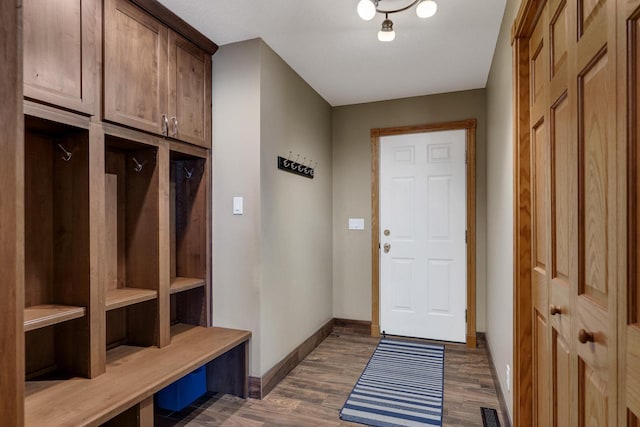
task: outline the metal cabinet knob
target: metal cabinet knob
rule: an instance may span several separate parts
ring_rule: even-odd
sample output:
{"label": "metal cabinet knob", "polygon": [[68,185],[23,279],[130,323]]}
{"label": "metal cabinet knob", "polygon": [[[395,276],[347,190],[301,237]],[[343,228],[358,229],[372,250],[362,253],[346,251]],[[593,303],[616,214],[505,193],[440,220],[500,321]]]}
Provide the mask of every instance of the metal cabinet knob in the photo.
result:
{"label": "metal cabinet knob", "polygon": [[173,137],[177,137],[178,133],[178,122],[177,117],[172,117],[173,127],[172,135]]}
{"label": "metal cabinet knob", "polygon": [[554,316],[560,314],[562,314],[562,312],[561,308],[552,304],[551,303],[549,310],[550,315]]}
{"label": "metal cabinet knob", "polygon": [[168,136],[168,129],[169,127],[168,118],[166,114],[162,114],[162,134],[166,136]]}
{"label": "metal cabinet knob", "polygon": [[384,251],[384,253],[388,253],[390,251],[391,245],[389,243],[385,243],[383,247]]}

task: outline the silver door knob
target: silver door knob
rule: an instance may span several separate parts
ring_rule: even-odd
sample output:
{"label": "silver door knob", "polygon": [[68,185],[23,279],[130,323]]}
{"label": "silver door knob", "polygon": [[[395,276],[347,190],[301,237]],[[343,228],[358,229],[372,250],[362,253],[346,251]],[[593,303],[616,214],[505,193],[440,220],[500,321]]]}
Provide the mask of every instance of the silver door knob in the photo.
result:
{"label": "silver door knob", "polygon": [[384,251],[384,253],[388,253],[390,251],[391,245],[389,243],[385,243],[383,247]]}

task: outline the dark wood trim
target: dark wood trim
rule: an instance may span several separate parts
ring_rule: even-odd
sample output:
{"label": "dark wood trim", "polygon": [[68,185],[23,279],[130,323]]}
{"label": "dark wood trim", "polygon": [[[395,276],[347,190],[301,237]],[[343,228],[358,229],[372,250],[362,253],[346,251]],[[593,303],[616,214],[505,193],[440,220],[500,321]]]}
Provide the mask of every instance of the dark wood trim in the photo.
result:
{"label": "dark wood trim", "polygon": [[499,401],[502,418],[506,427],[511,427],[511,424],[508,412],[505,396],[501,387],[495,364],[492,355],[491,351],[488,345],[486,345],[485,348],[491,371],[495,389]]}
{"label": "dark wood trim", "polygon": [[208,53],[212,55],[217,51],[218,47],[215,43],[202,34],[175,14],[170,10],[156,0],[130,0],[134,3],[183,36],[195,44]]}
{"label": "dark wood trim", "polygon": [[261,381],[262,381],[260,377],[254,377],[250,376],[248,379],[249,394],[249,398],[256,399],[261,399],[262,397],[261,392],[262,388]]}
{"label": "dark wood trim", "polygon": [[324,325],[269,370],[261,377],[249,377],[249,397],[257,399],[261,399],[267,396],[279,382],[283,380],[291,371],[327,337],[333,332],[334,326],[334,319],[331,319]]}
{"label": "dark wood trim", "polygon": [[372,215],[371,219],[372,239],[372,314],[371,335],[375,337],[380,336],[380,292],[379,269],[380,244],[379,227],[379,166],[380,136],[386,136],[449,130],[466,129],[467,170],[467,193],[466,197],[468,238],[467,245],[467,322],[466,339],[468,347],[473,348],[477,346],[476,333],[476,216],[475,210],[476,182],[476,157],[475,153],[477,120],[472,119],[458,121],[410,126],[382,128],[375,128],[371,130],[371,203]]}
{"label": "dark wood trim", "polygon": [[366,335],[370,335],[371,331],[371,326],[372,322],[370,321],[356,320],[350,319],[334,318],[334,328],[342,328],[347,331],[353,333]]}
{"label": "dark wood trim", "polygon": [[22,0],[3,0],[0,5],[0,115],[3,121],[3,129],[0,135],[0,180],[2,187],[0,194],[0,270],[4,279],[0,282],[0,310],[2,317],[0,324],[0,381],[2,391],[2,399],[0,399],[0,418],[4,425],[21,426],[24,422],[24,334],[23,330],[24,300],[24,152],[22,46]]}

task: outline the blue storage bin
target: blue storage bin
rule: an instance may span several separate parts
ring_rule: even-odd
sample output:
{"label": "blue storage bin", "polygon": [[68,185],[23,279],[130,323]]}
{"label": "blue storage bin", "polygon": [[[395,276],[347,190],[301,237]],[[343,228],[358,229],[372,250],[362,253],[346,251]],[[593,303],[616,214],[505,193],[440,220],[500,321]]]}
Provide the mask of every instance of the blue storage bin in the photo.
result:
{"label": "blue storage bin", "polygon": [[161,408],[173,411],[180,411],[186,407],[201,396],[206,392],[206,367],[202,366],[196,370],[163,389],[157,393],[157,405]]}

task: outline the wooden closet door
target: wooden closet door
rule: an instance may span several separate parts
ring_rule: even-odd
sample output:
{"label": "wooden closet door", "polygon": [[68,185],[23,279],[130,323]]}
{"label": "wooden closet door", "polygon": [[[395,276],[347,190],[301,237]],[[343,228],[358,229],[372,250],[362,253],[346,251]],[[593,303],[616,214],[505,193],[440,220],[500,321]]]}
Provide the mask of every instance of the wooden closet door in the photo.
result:
{"label": "wooden closet door", "polygon": [[572,38],[569,73],[571,85],[577,88],[577,93],[570,95],[570,106],[575,118],[576,139],[578,146],[578,203],[573,211],[578,217],[578,251],[572,255],[578,258],[578,283],[570,290],[573,321],[570,339],[576,350],[572,370],[575,376],[573,398],[578,417],[577,425],[617,426],[617,335],[616,331],[617,313],[618,257],[624,255],[618,253],[617,216],[618,166],[618,145],[622,143],[616,139],[616,0],[570,0],[570,19]]}
{"label": "wooden closet door", "polygon": [[532,209],[532,253],[531,296],[533,311],[533,400],[534,426],[547,426],[549,422],[550,408],[549,384],[550,376],[548,303],[549,297],[549,275],[550,269],[549,256],[549,180],[549,120],[548,109],[549,87],[549,45],[546,30],[548,19],[548,11],[546,7],[539,19],[529,40],[529,49],[530,55],[529,70],[531,78],[530,133],[531,137]]}
{"label": "wooden closet door", "polygon": [[570,304],[570,290],[578,285],[577,236],[578,221],[576,213],[578,196],[577,163],[577,143],[571,131],[572,123],[570,101],[570,96],[575,96],[575,88],[568,85],[569,51],[569,42],[571,35],[569,28],[570,4],[563,0],[554,0],[547,3],[549,23],[546,27],[549,44],[549,96],[550,150],[550,206],[549,237],[550,249],[549,337],[550,383],[549,395],[551,399],[550,416],[552,426],[570,426],[576,417],[572,410],[571,391],[572,370],[571,365],[572,343],[571,326],[574,314]]}
{"label": "wooden closet door", "polygon": [[[629,145],[628,159],[629,177],[629,205],[628,256],[629,274],[625,288],[621,289],[620,302],[619,336],[621,353],[618,357],[625,362],[619,368],[620,394],[620,404],[619,419],[621,424],[626,421],[629,427],[640,427],[640,250],[639,246],[640,240],[640,150],[639,146],[640,126],[640,0],[630,0],[624,2],[619,12],[618,31],[618,63],[620,68],[628,70],[628,84],[623,87],[628,93],[628,98],[619,100],[619,104],[628,100],[628,111],[623,123],[632,123],[629,127],[624,127],[622,132]],[[629,131],[628,135],[623,131]]]}
{"label": "wooden closet door", "polygon": [[169,136],[184,141],[209,148],[211,139],[211,56],[184,38],[172,31],[169,31],[169,105],[170,117]]}
{"label": "wooden closet door", "polygon": [[617,214],[617,185],[618,164],[616,130],[616,97],[615,0],[550,0],[545,6],[529,39],[531,95],[530,100],[532,195],[532,266],[533,424],[539,426],[617,426],[616,296],[618,259]]}
{"label": "wooden closet door", "polygon": [[163,135],[166,129],[163,115],[168,117],[167,106],[167,28],[149,15],[126,0],[105,0],[104,13],[104,59],[104,119],[112,122]]}

